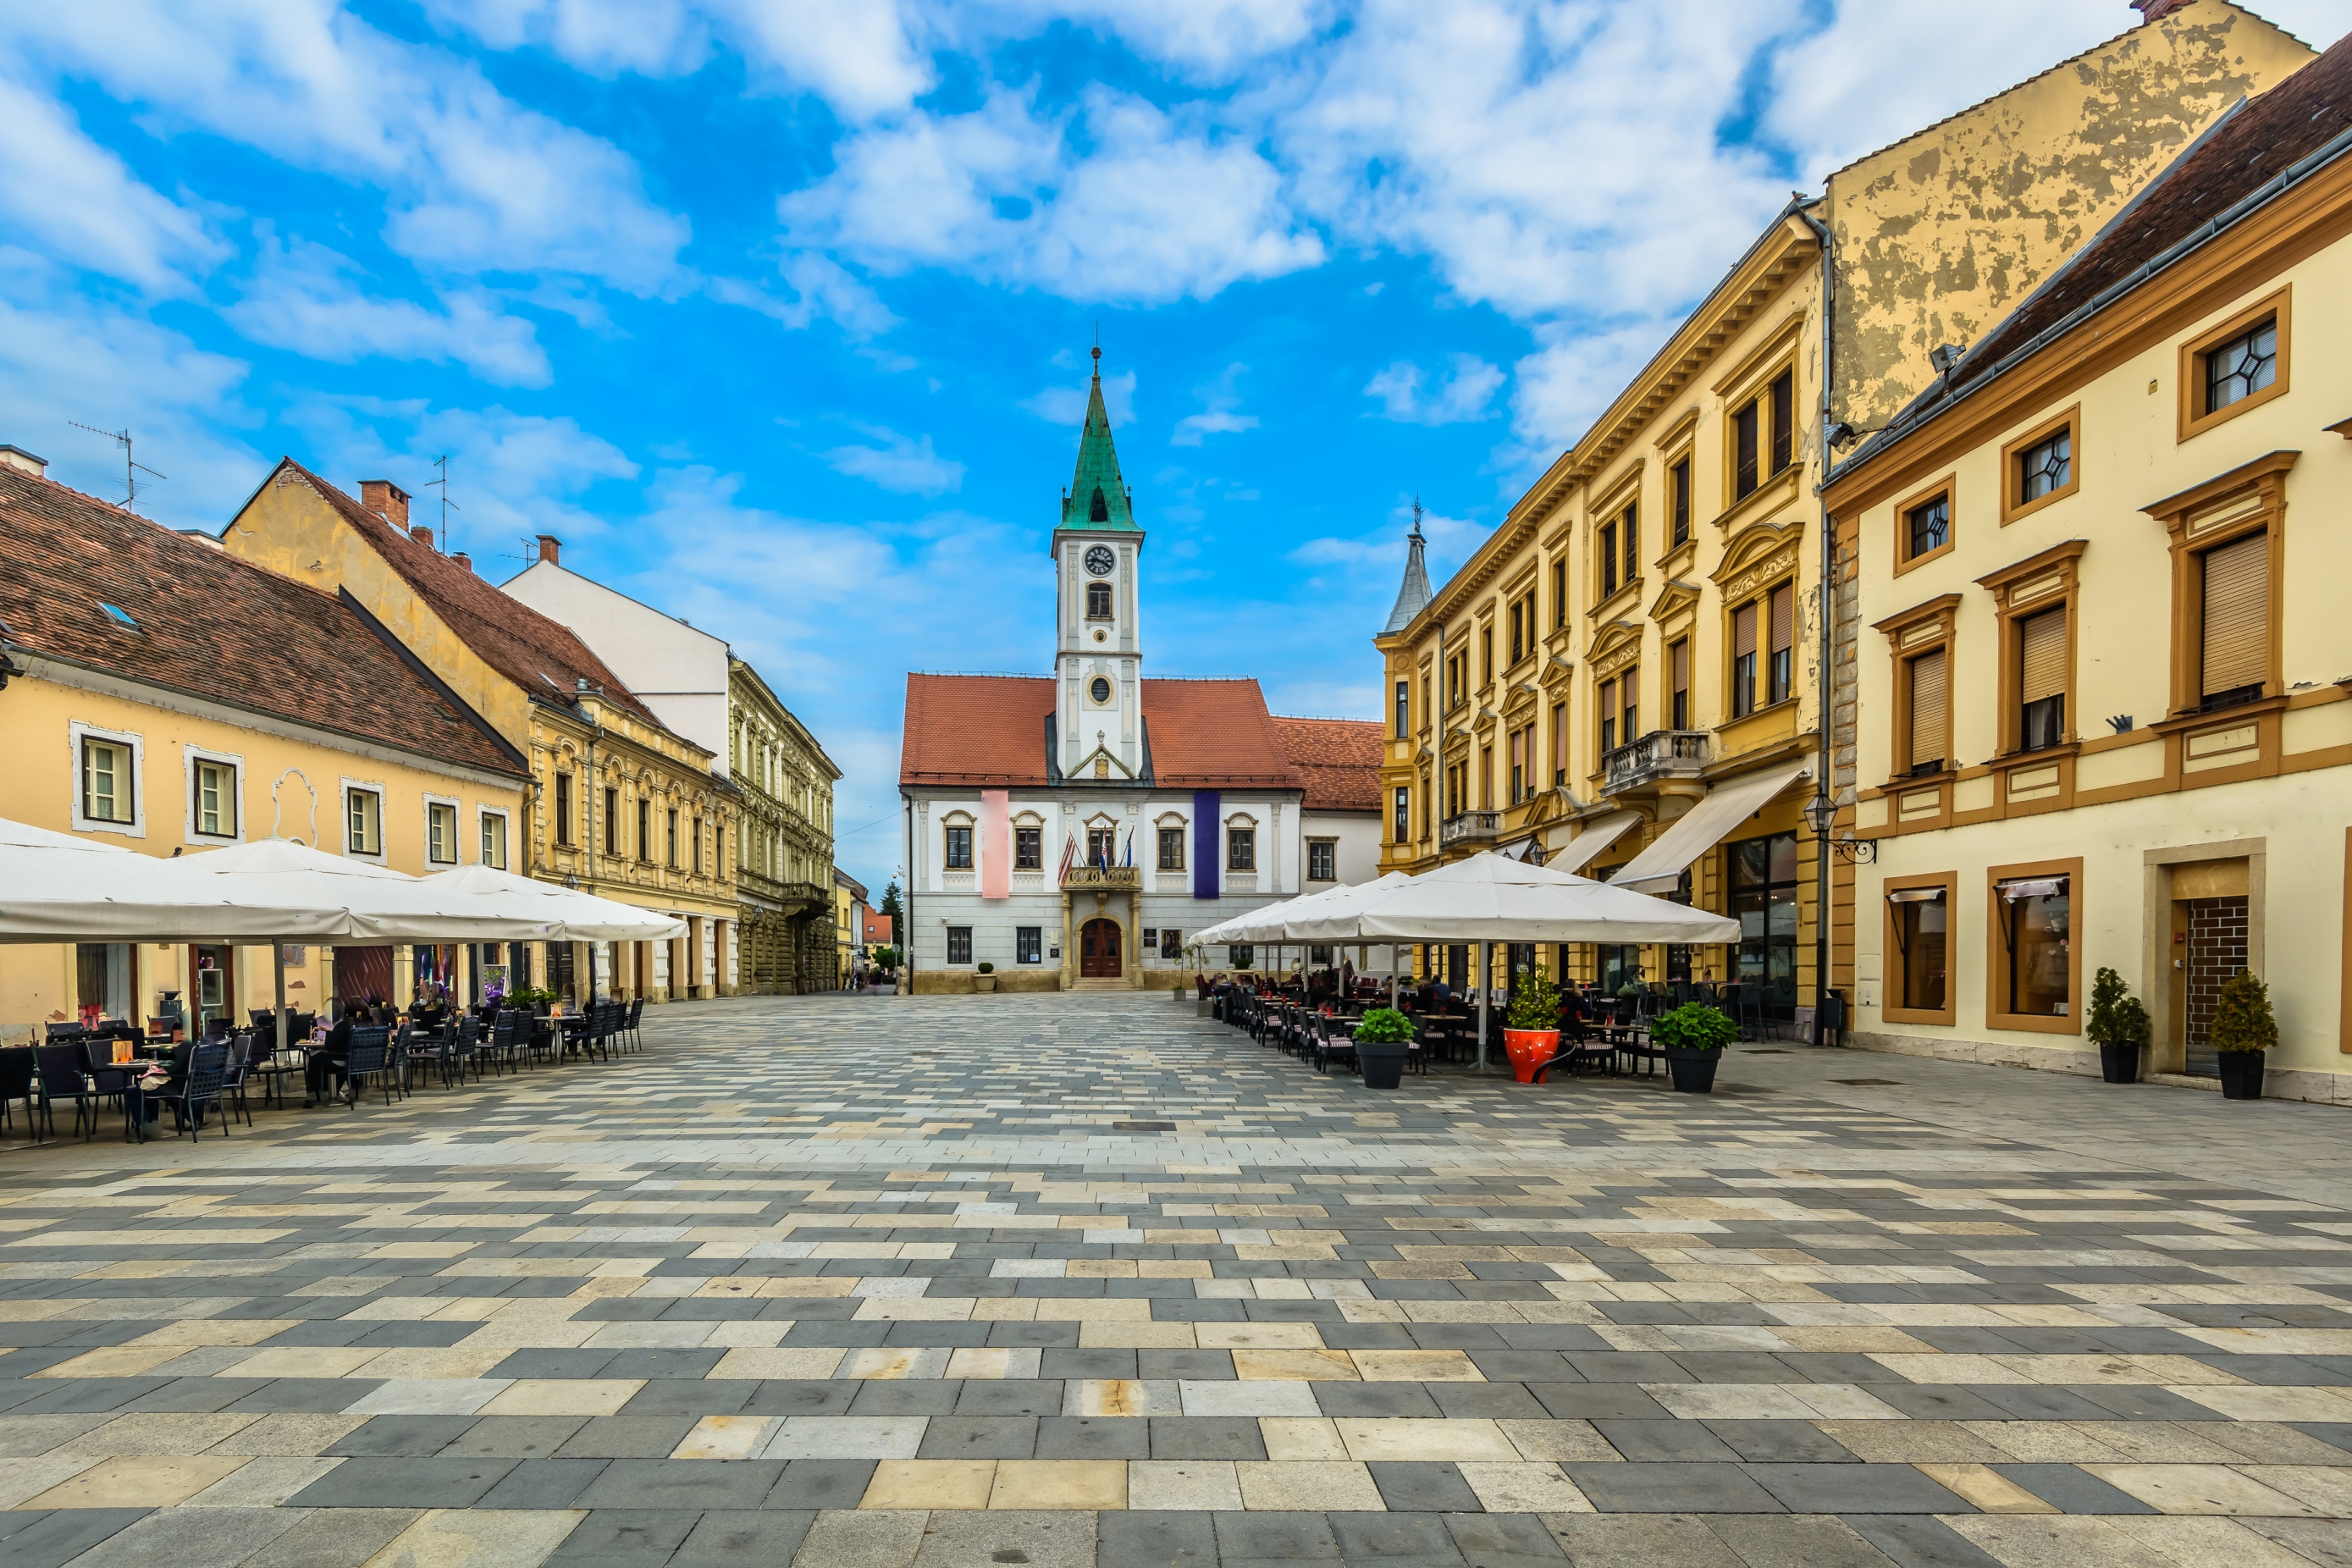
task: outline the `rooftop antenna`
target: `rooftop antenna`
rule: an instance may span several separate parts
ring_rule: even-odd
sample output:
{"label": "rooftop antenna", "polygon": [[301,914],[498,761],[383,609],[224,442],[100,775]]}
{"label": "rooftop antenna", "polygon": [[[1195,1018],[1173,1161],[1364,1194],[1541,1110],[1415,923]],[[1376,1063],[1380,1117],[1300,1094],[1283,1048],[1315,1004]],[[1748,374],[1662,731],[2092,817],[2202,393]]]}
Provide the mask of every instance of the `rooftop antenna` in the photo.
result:
{"label": "rooftop antenna", "polygon": [[1412,526],[1409,538],[1414,541],[1423,540],[1422,524],[1423,514],[1423,508],[1416,492],[1412,504]]}
{"label": "rooftop antenna", "polygon": [[446,556],[448,551],[447,524],[448,512],[453,509],[462,510],[448,499],[447,490],[449,457],[444,454],[434,460],[434,465],[440,472],[436,480],[426,482],[425,488],[439,488],[441,491],[440,501],[440,552]]}
{"label": "rooftop antenna", "polygon": [[68,424],[115,440],[123,449],[126,466],[126,510],[134,507],[138,491],[136,474],[144,471],[156,479],[164,479],[168,477],[133,460],[133,437],[127,427],[121,431],[110,431],[69,419]]}

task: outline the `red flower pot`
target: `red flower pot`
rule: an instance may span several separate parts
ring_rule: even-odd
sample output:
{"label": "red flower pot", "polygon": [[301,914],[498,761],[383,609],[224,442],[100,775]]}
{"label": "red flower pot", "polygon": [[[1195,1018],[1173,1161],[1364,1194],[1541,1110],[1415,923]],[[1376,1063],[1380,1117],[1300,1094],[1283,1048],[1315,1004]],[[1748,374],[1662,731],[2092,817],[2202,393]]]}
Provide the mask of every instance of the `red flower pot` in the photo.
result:
{"label": "red flower pot", "polygon": [[1559,1034],[1558,1030],[1523,1030],[1506,1028],[1504,1032],[1506,1050],[1517,1080],[1521,1083],[1533,1082],[1536,1072],[1551,1060],[1559,1049]]}

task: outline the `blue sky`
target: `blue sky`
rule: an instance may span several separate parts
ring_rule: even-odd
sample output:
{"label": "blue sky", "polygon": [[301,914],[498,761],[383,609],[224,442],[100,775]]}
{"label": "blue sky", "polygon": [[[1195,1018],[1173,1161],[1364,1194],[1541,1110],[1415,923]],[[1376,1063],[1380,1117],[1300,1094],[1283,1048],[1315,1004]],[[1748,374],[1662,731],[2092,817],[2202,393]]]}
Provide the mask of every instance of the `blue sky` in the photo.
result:
{"label": "blue sky", "polygon": [[[64,482],[120,498],[118,448],[68,422],[134,430],[141,459],[167,475],[139,508],[170,525],[217,528],[281,452],[343,482],[389,476],[430,503],[434,457],[452,457],[450,543],[502,580],[541,530],[563,536],[569,563],[730,637],[817,732],[842,767],[840,863],[877,889],[894,870],[898,724],[906,669],[1042,670],[1050,651],[1045,543],[1074,458],[1088,346],[1098,329],[1123,466],[1147,530],[1146,654],[1157,673],[1259,676],[1277,711],[1374,716],[1378,669],[1367,641],[1393,598],[1412,497],[1430,509],[1434,574],[1449,571],[1788,196],[1843,162],[2132,25],[2123,0],[1987,0],[1966,5],[1804,0],[1639,4],[1291,0],[442,0],[340,7],[320,0],[11,6],[0,61],[0,438],[47,456]],[[2341,31],[2340,0],[2276,0],[2261,10],[2315,43]]]}

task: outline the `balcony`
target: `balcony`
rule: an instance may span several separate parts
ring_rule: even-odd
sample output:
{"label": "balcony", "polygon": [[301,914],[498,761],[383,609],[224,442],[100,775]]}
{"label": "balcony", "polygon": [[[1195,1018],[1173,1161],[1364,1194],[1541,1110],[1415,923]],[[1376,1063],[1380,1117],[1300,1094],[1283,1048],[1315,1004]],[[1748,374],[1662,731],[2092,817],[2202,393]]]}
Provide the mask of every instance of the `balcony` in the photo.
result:
{"label": "balcony", "polygon": [[1497,811],[1465,811],[1444,820],[1440,829],[1440,849],[1464,846],[1491,844],[1501,833],[1503,813]]}
{"label": "balcony", "polygon": [[1704,731],[1654,731],[1628,744],[1604,753],[1602,793],[1614,795],[1671,780],[1696,779],[1702,774],[1711,757],[1711,734]]}
{"label": "balcony", "polygon": [[1141,871],[1139,868],[1126,866],[1101,868],[1073,865],[1064,880],[1063,888],[1066,892],[1138,892],[1141,886]]}

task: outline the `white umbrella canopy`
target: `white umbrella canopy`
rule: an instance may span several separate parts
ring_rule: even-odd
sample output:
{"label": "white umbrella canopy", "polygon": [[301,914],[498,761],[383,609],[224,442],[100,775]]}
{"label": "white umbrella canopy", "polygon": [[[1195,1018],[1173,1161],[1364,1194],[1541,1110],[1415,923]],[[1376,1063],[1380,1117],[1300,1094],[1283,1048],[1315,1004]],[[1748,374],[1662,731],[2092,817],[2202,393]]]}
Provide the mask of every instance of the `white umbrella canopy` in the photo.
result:
{"label": "white umbrella canopy", "polygon": [[1254,931],[1261,924],[1270,928],[1258,940],[1321,942],[1356,941],[1352,935],[1335,937],[1327,934],[1353,912],[1381,900],[1415,879],[1402,871],[1391,871],[1370,882],[1330,889],[1259,910],[1255,917],[1244,917],[1244,923]]}
{"label": "white umbrella canopy", "polygon": [[1730,942],[1741,937],[1738,921],[1572,875],[1510,859],[1489,851],[1429,871],[1311,923],[1297,936],[1316,942],[1412,941],[1440,942]]}
{"label": "white umbrella canopy", "polygon": [[493,942],[546,940],[554,924],[547,916],[519,906],[487,909],[478,897],[432,885],[390,868],[316,849],[291,839],[271,838],[198,853],[173,863],[199,879],[229,880],[267,902],[326,907],[339,912],[336,928],[318,934],[322,940],[350,943]]}
{"label": "white umbrella canopy", "polygon": [[477,863],[425,877],[419,885],[444,889],[532,919],[551,921],[554,940],[597,942],[662,941],[684,937],[687,928],[684,920]]}
{"label": "white umbrella canopy", "polygon": [[344,912],[340,906],[244,878],[200,877],[192,873],[192,860],[165,858],[0,819],[0,943],[184,942],[257,944],[279,941],[320,941],[336,935]]}

